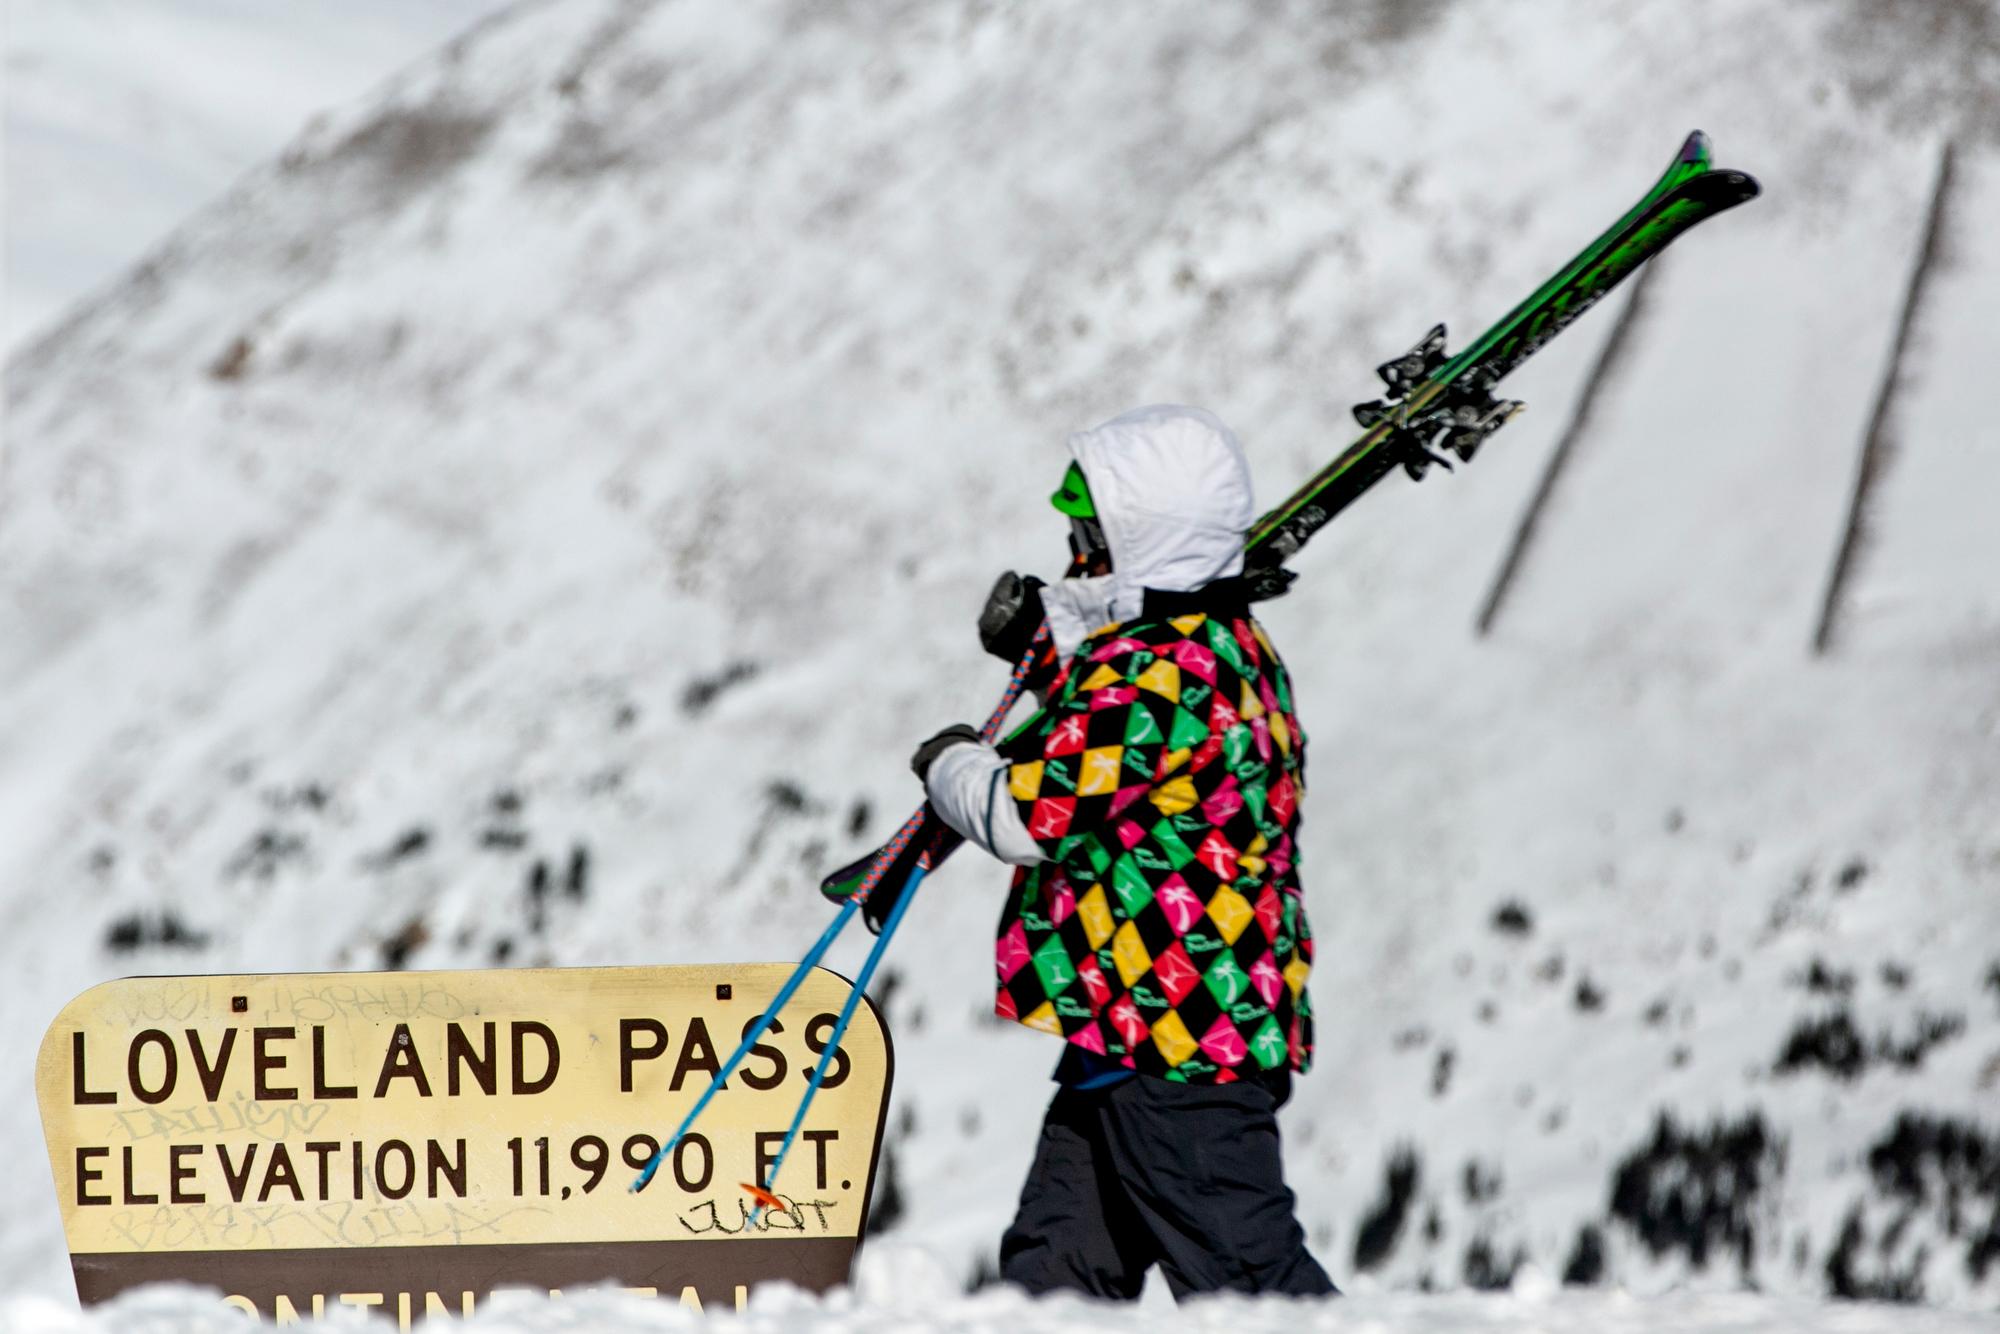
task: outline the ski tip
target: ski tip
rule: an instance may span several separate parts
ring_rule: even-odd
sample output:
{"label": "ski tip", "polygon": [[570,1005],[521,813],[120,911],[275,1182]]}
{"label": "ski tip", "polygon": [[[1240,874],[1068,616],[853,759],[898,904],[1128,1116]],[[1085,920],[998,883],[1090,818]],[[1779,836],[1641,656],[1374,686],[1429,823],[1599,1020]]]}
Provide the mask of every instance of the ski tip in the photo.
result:
{"label": "ski tip", "polygon": [[786,1204],[771,1192],[757,1185],[745,1182],[740,1184],[744,1190],[750,1194],[755,1202],[758,1210],[770,1210],[774,1212],[786,1212]]}
{"label": "ski tip", "polygon": [[1745,173],[1732,171],[1724,174],[1731,178],[1741,197],[1741,201],[1747,201],[1761,195],[1761,186],[1757,180]]}
{"label": "ski tip", "polygon": [[1743,172],[1731,170],[1709,172],[1687,188],[1691,194],[1707,200],[1714,211],[1720,211],[1757,198],[1761,193],[1761,187],[1754,178]]}
{"label": "ski tip", "polygon": [[1704,131],[1695,128],[1687,137],[1676,159],[1678,164],[1706,166],[1712,159],[1712,148],[1710,139]]}
{"label": "ski tip", "polygon": [[826,875],[820,882],[820,892],[828,901],[837,904],[852,896],[862,883],[876,854],[870,853]]}

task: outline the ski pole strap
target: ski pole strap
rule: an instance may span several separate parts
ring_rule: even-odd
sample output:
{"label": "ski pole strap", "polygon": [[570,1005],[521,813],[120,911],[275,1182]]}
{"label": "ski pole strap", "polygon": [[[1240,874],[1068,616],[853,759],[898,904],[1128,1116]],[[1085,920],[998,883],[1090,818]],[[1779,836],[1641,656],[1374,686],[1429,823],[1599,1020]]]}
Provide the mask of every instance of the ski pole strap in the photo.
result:
{"label": "ski pole strap", "polygon": [[893,865],[924,825],[929,809],[927,802],[908,818],[900,829],[877,853],[867,873],[848,899],[849,904],[858,904],[866,900],[880,882],[888,868]]}
{"label": "ski pole strap", "polygon": [[1044,646],[1052,641],[1052,634],[1045,619],[1037,630],[1021,660],[1014,667],[1007,687],[999,703],[981,730],[982,739],[990,743],[995,740],[1008,715],[1021,695]]}

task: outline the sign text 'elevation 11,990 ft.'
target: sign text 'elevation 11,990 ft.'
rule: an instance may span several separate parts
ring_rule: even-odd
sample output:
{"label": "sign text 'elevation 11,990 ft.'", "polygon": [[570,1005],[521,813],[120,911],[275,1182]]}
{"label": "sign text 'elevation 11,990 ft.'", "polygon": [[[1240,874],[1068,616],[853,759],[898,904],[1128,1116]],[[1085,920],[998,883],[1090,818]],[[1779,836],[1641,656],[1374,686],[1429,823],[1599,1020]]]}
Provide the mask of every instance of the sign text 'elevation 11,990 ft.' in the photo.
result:
{"label": "sign text 'elevation 11,990 ft.'", "polygon": [[627,1190],[790,971],[782,964],[449,972],[135,978],[101,984],[69,1003],[47,1031],[37,1066],[38,1096],[80,1297],[88,1305],[144,1282],[176,1279],[220,1287],[231,1303],[287,1323],[344,1307],[373,1308],[405,1324],[433,1313],[464,1314],[496,1286],[562,1287],[610,1281],[692,1303],[734,1305],[755,1281],[780,1277],[819,1290],[844,1280],[863,1229],[893,1064],[887,1033],[871,1004],[859,1009],[774,1191],[787,1207],[759,1214],[741,1183],[758,1181],[775,1155],[850,988],[837,974],[816,971],[641,1193]]}

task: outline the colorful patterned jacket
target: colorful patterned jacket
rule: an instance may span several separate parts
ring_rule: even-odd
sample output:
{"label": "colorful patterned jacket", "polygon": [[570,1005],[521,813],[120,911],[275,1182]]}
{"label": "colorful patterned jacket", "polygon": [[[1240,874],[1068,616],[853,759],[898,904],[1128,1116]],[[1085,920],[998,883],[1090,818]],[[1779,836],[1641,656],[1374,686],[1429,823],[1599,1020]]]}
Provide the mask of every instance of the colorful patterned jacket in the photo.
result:
{"label": "colorful patterned jacket", "polygon": [[1158,598],[1139,619],[1097,634],[1083,644],[1039,724],[1000,750],[1009,761],[1007,784],[1024,824],[1051,860],[1017,871],[999,931],[997,1012],[1153,1075],[1194,1082],[1227,1082],[1258,1069],[1307,1069],[1313,1045],[1305,984],[1313,951],[1297,874],[1296,844],[1305,749],[1284,666],[1232,587],[1212,585],[1200,593]]}
{"label": "colorful patterned jacket", "polygon": [[[1229,553],[1211,558],[1222,576],[1189,581],[1183,591],[1139,586],[1138,607],[1089,635],[1068,655],[1043,711],[1026,731],[998,747],[953,746],[931,767],[930,796],[940,815],[977,843],[1019,865],[1000,921],[996,1012],[1149,1075],[1193,1083],[1223,1083],[1282,1068],[1309,1068],[1313,1043],[1306,983],[1313,951],[1297,873],[1305,740],[1296,718],[1286,668],[1249,612],[1237,579],[1249,487],[1230,514]],[[1222,501],[1194,486],[1166,502],[1107,482],[1118,462],[1163,466],[1143,448],[1162,432],[1158,416],[1140,423],[1140,444],[1101,438],[1128,417],[1071,440],[1128,579],[1145,576],[1119,542],[1121,497],[1145,525]],[[1235,448],[1227,430],[1194,409],[1147,409],[1166,414],[1169,435],[1205,437],[1208,452]],[[1044,593],[1061,639],[1064,589]],[[1185,555],[1199,538],[1154,545]],[[1113,611],[1122,593],[1098,589]]]}

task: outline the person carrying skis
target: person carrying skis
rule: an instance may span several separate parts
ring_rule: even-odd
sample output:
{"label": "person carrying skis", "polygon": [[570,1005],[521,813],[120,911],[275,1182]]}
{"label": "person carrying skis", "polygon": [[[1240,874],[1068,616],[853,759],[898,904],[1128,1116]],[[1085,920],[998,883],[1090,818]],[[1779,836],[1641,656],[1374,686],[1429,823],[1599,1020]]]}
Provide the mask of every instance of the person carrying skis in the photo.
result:
{"label": "person carrying skis", "polygon": [[1074,462],[1053,502],[1071,521],[1077,575],[1054,584],[1002,575],[979,622],[985,647],[1018,662],[1045,620],[1055,647],[1032,682],[1045,708],[1028,730],[995,748],[962,724],[927,739],[912,758],[936,814],[964,837],[1017,868],[999,927],[997,1014],[1067,1040],[1016,1217],[1002,1240],[1001,1277],[1034,1293],[1067,1288],[1106,1298],[1135,1299],[1148,1266],[1158,1263],[1175,1297],[1219,1290],[1325,1295],[1338,1291],[1307,1249],[1282,1172],[1276,1111],[1312,1058],[1312,1017],[1305,984],[1313,953],[1297,871],[1305,744],[1284,666],[1249,609],[1242,578],[1244,537],[1254,518],[1248,463],[1234,435],[1207,411],[1153,405],[1070,437]]}

